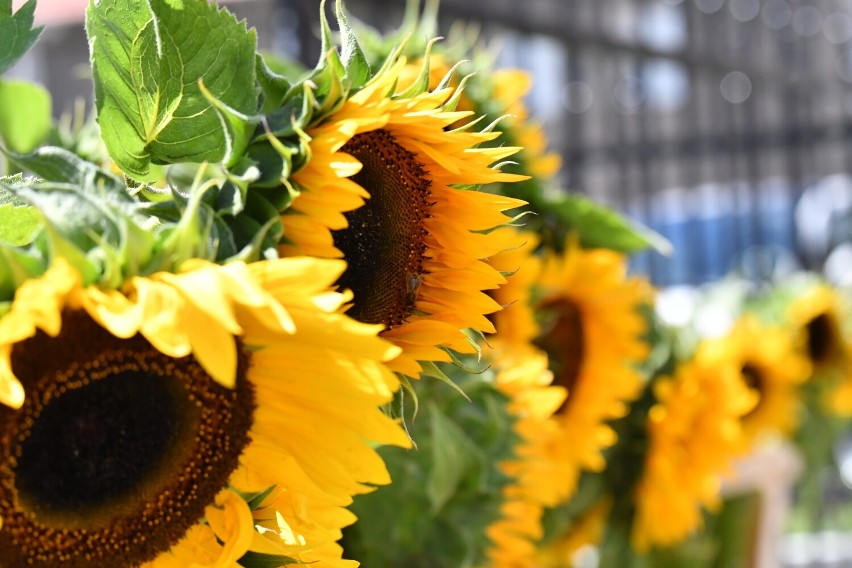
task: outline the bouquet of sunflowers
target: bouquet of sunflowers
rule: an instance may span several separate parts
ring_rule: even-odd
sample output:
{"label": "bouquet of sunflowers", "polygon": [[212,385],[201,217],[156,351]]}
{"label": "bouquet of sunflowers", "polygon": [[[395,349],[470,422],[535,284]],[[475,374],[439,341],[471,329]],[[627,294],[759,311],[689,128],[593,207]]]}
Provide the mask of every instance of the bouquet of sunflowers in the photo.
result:
{"label": "bouquet of sunflowers", "polygon": [[[598,546],[601,566],[652,565],[693,552],[696,539],[710,539],[724,475],[769,432],[795,435],[800,407],[820,408],[815,417],[852,413],[840,301],[827,286],[749,298],[729,338],[704,339],[687,327],[670,327],[655,314],[652,285],[628,272],[629,254],[652,246],[665,252],[665,241],[588,199],[559,190],[559,164],[522,102],[530,80],[516,69],[492,72],[493,54],[464,29],[445,44],[435,41],[435,6],[412,3],[400,31],[382,35],[350,19],[339,0],[334,7],[335,32],[320,5],[321,57],[314,68],[280,74],[275,61],[257,52],[255,31],[207,0],[96,1],[89,4],[86,21],[94,83],[95,119],[52,124],[49,98],[40,86],[0,79],[0,567],[261,567],[300,566],[572,567],[582,546]],[[13,14],[10,0],[0,0],[0,73],[11,67],[37,39],[31,0]],[[817,369],[830,376],[808,400],[798,396]],[[769,331],[767,314],[790,314]]]}

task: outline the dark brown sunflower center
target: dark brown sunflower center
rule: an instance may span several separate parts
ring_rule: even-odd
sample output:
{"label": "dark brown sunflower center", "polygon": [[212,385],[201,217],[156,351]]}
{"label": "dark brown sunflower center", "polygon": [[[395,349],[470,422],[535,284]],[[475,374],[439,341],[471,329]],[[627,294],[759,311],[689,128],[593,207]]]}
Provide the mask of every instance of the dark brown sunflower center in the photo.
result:
{"label": "dark brown sunflower center", "polygon": [[131,492],[160,465],[186,426],[187,408],[181,408],[175,396],[180,396],[176,379],[153,377],[148,373],[136,371],[118,373],[68,392],[54,399],[43,409],[19,447],[20,454],[15,471],[17,488],[22,499],[57,512],[96,508],[115,501]]}
{"label": "dark brown sunflower center", "polygon": [[354,319],[367,323],[380,323],[390,328],[401,325],[412,313],[422,276],[427,234],[423,224],[430,211],[430,181],[415,154],[400,146],[390,132],[381,129],[354,136],[342,149],[360,161],[364,166],[352,179],[370,193],[370,199],[361,207],[345,215],[350,227],[333,233],[335,246],[343,252],[349,266],[337,284],[354,292],[354,304],[348,313]]}
{"label": "dark brown sunflower center", "polygon": [[749,363],[742,365],[741,374],[747,387],[757,392],[759,396],[757,404],[753,409],[746,414],[746,416],[753,414],[761,403],[763,393],[766,386],[764,377],[762,371],[757,367]]}
{"label": "dark brown sunflower center", "polygon": [[191,356],[177,359],[165,356],[139,336],[124,340],[112,336],[82,313],[65,312],[62,333],[54,339],[42,333],[14,346],[11,359],[13,371],[23,384],[28,397],[20,411],[0,406],[0,564],[4,568],[23,566],[137,566],[172,548],[203,515],[205,507],[213,503],[238,465],[240,454],[247,444],[255,405],[247,373],[249,357],[240,344],[236,387],[230,390],[214,382]]}
{"label": "dark brown sunflower center", "polygon": [[836,339],[831,320],[827,314],[820,314],[809,321],[806,327],[807,331],[807,345],[808,351],[811,361],[819,363],[825,362],[831,355],[834,344]]}
{"label": "dark brown sunflower center", "polygon": [[573,391],[579,378],[584,358],[585,341],[584,337],[582,315],[576,304],[564,297],[544,302],[539,308],[544,317],[541,327],[542,331],[533,343],[548,354],[550,368],[554,375],[554,384],[565,387],[568,391],[568,396],[559,411],[563,412],[573,397]]}

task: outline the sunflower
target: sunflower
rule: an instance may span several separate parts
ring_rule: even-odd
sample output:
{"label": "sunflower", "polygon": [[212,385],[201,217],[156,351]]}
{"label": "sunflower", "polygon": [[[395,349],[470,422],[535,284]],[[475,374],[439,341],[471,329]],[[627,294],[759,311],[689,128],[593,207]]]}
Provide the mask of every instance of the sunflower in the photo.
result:
{"label": "sunflower", "polygon": [[503,503],[500,509],[500,517],[487,528],[486,533],[492,543],[486,553],[493,568],[532,566],[536,545],[543,535],[541,520],[544,507],[557,496],[562,464],[552,462],[547,451],[548,442],[561,435],[558,423],[553,419],[553,415],[563,402],[566,394],[563,388],[551,386],[552,374],[548,369],[547,356],[538,350],[517,348],[509,351],[498,351],[495,355],[497,389],[509,398],[509,412],[516,418],[513,427],[518,439],[514,452],[514,458],[501,464],[501,469],[512,481],[503,488]]}
{"label": "sunflower", "polygon": [[547,355],[532,344],[539,331],[533,313],[531,295],[540,275],[541,264],[534,252],[538,241],[536,234],[507,228],[498,232],[505,252],[489,260],[493,267],[508,276],[505,284],[490,294],[503,308],[491,316],[497,331],[488,341],[492,349],[486,352],[496,371],[496,386],[511,400],[510,409],[517,418],[514,426],[519,441],[515,450],[515,459],[502,464],[503,471],[513,480],[504,490],[504,500],[500,518],[486,530],[493,545],[487,552],[493,566],[527,566],[533,561],[536,544],[542,537],[541,517],[544,508],[558,501],[561,490],[561,480],[570,473],[570,464],[553,460],[547,448],[563,435],[553,415],[564,401],[566,394],[564,387],[552,386],[553,374],[549,369]]}
{"label": "sunflower", "polygon": [[650,298],[649,287],[644,280],[626,277],[626,261],[623,255],[607,249],[582,250],[572,237],[561,255],[553,253],[544,259],[535,306],[542,319],[534,344],[547,353],[555,384],[567,389],[568,397],[557,414],[563,435],[551,445],[554,462],[571,464],[570,474],[564,476],[556,504],[569,498],[575,489],[580,469],[600,471],[605,464],[601,451],[616,442],[615,433],[607,422],[627,413],[627,403],[638,395],[644,381],[635,367],[648,353],[648,347],[642,338],[646,323],[639,310]]}
{"label": "sunflower", "polygon": [[786,328],[761,324],[755,316],[747,315],[740,319],[726,338],[732,357],[740,366],[742,376],[746,384],[757,396],[757,404],[743,419],[743,428],[747,438],[752,441],[765,434],[772,433],[788,435],[797,427],[802,403],[798,388],[810,375],[810,364],[797,344],[795,337]]}
{"label": "sunflower", "polygon": [[820,283],[809,287],[791,302],[789,309],[789,317],[792,324],[804,336],[805,354],[812,366],[813,375],[809,383],[812,390],[818,391],[816,397],[822,399],[821,403],[832,413],[842,416],[852,416],[852,360],[849,353],[849,346],[844,336],[842,325],[846,315],[847,308],[841,296],[827,284]]}
{"label": "sunflower", "polygon": [[789,309],[789,316],[793,324],[802,330],[806,338],[806,353],[813,366],[815,374],[833,371],[845,365],[847,357],[841,326],[844,316],[844,306],[839,294],[826,284],[818,284],[809,287],[792,302]]}
{"label": "sunflower", "polygon": [[747,450],[748,445],[742,429],[742,418],[755,407],[758,395],[743,382],[740,364],[731,354],[727,342],[720,340],[709,340],[700,344],[693,358],[679,365],[673,376],[659,379],[653,386],[656,403],[648,413],[648,447],[643,472],[635,491],[636,507],[632,538],[635,548],[642,553],[651,547],[674,545],[701,526],[701,507],[714,508],[719,505],[719,492],[723,475],[729,472],[733,459]]}
{"label": "sunflower", "polygon": [[525,179],[494,170],[489,165],[515,153],[517,148],[477,148],[481,144],[496,137],[496,133],[475,132],[468,129],[445,130],[448,126],[471,113],[446,110],[444,105],[452,105],[453,88],[391,96],[406,60],[391,56],[374,77],[319,124],[307,130],[311,160],[291,178],[302,191],[282,217],[287,243],[281,247],[281,254],[346,258],[348,267],[337,284],[354,292],[354,301],[348,313],[356,320],[385,326],[382,336],[401,347],[403,352],[390,364],[394,370],[415,377],[422,371],[418,361],[450,361],[446,348],[469,354],[474,348],[463,330],[469,328],[490,332],[494,329],[485,316],[500,307],[482,291],[500,286],[506,279],[482,260],[500,251],[490,229],[509,220],[502,212],[524,204],[519,200],[455,187]]}
{"label": "sunflower", "polygon": [[59,256],[44,274],[21,284],[0,323],[0,554],[4,568],[27,566],[201,566],[236,567],[239,560],[251,557],[271,565],[351,566],[336,543],[343,527],[355,519],[344,508],[356,494],[389,481],[386,468],[370,444],[409,444],[400,426],[379,410],[398,386],[397,378],[382,364],[399,350],[376,337],[379,328],[352,321],[338,311],[348,297],[328,290],[345,266],[338,260],[290,259],[221,266],[198,260],[185,261],[180,272],[130,278],[119,291],[83,285],[80,274]]}

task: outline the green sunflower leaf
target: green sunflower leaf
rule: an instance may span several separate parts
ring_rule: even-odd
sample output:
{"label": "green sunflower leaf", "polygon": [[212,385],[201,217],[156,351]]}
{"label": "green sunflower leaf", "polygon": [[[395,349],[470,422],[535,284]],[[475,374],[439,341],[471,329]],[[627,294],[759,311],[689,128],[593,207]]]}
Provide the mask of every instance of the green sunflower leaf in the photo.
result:
{"label": "green sunflower leaf", "polygon": [[16,290],[20,287],[23,282],[43,273],[46,269],[46,259],[40,256],[37,251],[25,250],[0,242],[0,317],[3,313],[3,304],[13,298]]}
{"label": "green sunflower leaf", "polygon": [[0,141],[7,148],[15,152],[26,153],[32,151],[44,142],[50,132],[52,123],[51,110],[51,97],[47,90],[40,86],[22,81],[0,80]]}
{"label": "green sunflower leaf", "polygon": [[122,197],[128,197],[125,183],[113,174],[63,148],[51,146],[44,146],[28,154],[21,154],[13,152],[5,152],[9,159],[17,165],[47,181],[66,183],[86,188],[93,188],[101,185],[115,195]]}
{"label": "green sunflower leaf", "polygon": [[234,126],[223,124],[222,117],[204,95],[199,85],[201,81],[211,97],[240,114],[250,116],[257,111],[258,95],[255,84],[256,33],[225,10],[203,0],[152,0],[148,2],[129,2],[125,0],[100,0],[89,5],[86,24],[95,83],[95,99],[102,135],[110,156],[123,171],[134,177],[145,177],[151,165],[184,162],[227,162],[235,156]]}
{"label": "green sunflower leaf", "polygon": [[21,175],[17,175],[7,177],[0,177],[0,243],[13,246],[22,246],[30,243],[41,224],[40,216],[28,203],[17,195],[17,189],[31,182],[25,180]]}
{"label": "green sunflower leaf", "polygon": [[41,222],[38,212],[30,207],[23,207],[10,204],[0,205],[0,242],[15,246],[22,246],[31,242]]}
{"label": "green sunflower leaf", "polygon": [[371,75],[370,66],[354,32],[352,26],[343,9],[341,0],[336,0],[335,10],[341,37],[341,56],[351,87],[356,88],[363,86],[369,79]]}
{"label": "green sunflower leaf", "polygon": [[39,37],[43,27],[33,28],[33,18],[36,5],[36,0],[29,0],[13,15],[12,10],[12,0],[0,0],[0,75],[10,68],[29,50]]}
{"label": "green sunflower leaf", "polygon": [[455,495],[458,488],[470,470],[475,464],[475,456],[481,452],[460,427],[443,414],[436,406],[432,405],[429,414],[430,433],[434,443],[431,448],[431,463],[432,467],[426,488],[433,515],[441,510],[448,501]]}
{"label": "green sunflower leaf", "polygon": [[628,254],[649,248],[653,248],[662,254],[670,255],[674,247],[662,236],[648,228],[630,222],[613,210],[579,195],[570,195],[563,198],[552,206],[560,218],[571,230],[579,235],[581,244],[585,248],[607,248]]}
{"label": "green sunflower leaf", "polygon": [[120,282],[120,268],[115,261],[115,251],[123,249],[124,233],[119,217],[100,196],[87,194],[72,185],[42,182],[18,189],[18,195],[36,207],[41,216],[52,255],[64,257],[79,270],[85,284],[98,283],[114,284],[116,279]]}

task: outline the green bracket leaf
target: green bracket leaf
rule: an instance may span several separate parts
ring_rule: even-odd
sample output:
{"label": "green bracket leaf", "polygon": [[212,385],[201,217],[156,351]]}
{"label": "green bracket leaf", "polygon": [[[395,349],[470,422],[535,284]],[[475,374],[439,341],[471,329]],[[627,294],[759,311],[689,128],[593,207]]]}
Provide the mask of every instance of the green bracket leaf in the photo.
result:
{"label": "green bracket leaf", "polygon": [[14,65],[34,44],[42,31],[43,27],[33,28],[33,18],[36,5],[36,0],[29,0],[14,14],[12,14],[12,0],[0,0],[0,74],[4,73]]}
{"label": "green bracket leaf", "polygon": [[29,244],[33,239],[38,229],[41,225],[41,219],[39,213],[35,210],[24,200],[17,195],[17,189],[29,183],[19,174],[11,177],[0,177],[0,244],[10,245],[14,247]]}
{"label": "green bracket leaf", "polygon": [[430,418],[429,429],[434,442],[431,447],[431,470],[426,489],[432,510],[432,514],[437,514],[452,497],[468,472],[473,465],[474,457],[479,451],[477,447],[458,425],[442,413],[434,403],[430,403]]}
{"label": "green bracket leaf", "polygon": [[31,242],[37,230],[41,225],[39,213],[30,207],[19,207],[9,204],[0,205],[0,242],[15,246],[22,246]]}
{"label": "green bracket leaf", "polygon": [[22,81],[0,80],[0,140],[6,148],[19,153],[26,153],[35,150],[47,137],[50,132],[52,123],[51,110],[51,97],[47,90],[40,86]]}
{"label": "green bracket leaf", "polygon": [[559,200],[553,207],[560,219],[568,226],[569,230],[578,233],[583,248],[607,248],[626,253],[641,251],[650,247],[665,255],[670,255],[673,250],[672,244],[662,236],[648,228],[630,222],[615,211],[581,196],[571,195]]}
{"label": "green bracket leaf", "polygon": [[101,185],[112,195],[118,198],[129,198],[125,183],[113,174],[63,148],[51,146],[44,146],[28,154],[21,154],[13,152],[4,152],[13,163],[47,181],[62,183],[66,183],[87,189],[93,189]]}
{"label": "green bracket leaf", "polygon": [[146,176],[151,163],[162,164],[185,162],[228,162],[234,154],[233,125],[227,126],[198,86],[202,80],[208,95],[239,114],[250,116],[257,111],[258,95],[255,79],[256,57],[256,33],[225,10],[203,0],[149,0],[145,2],[131,2],[127,0],[93,0],[88,9],[86,26],[95,81],[95,98],[102,135],[110,156],[123,171],[134,177]]}

